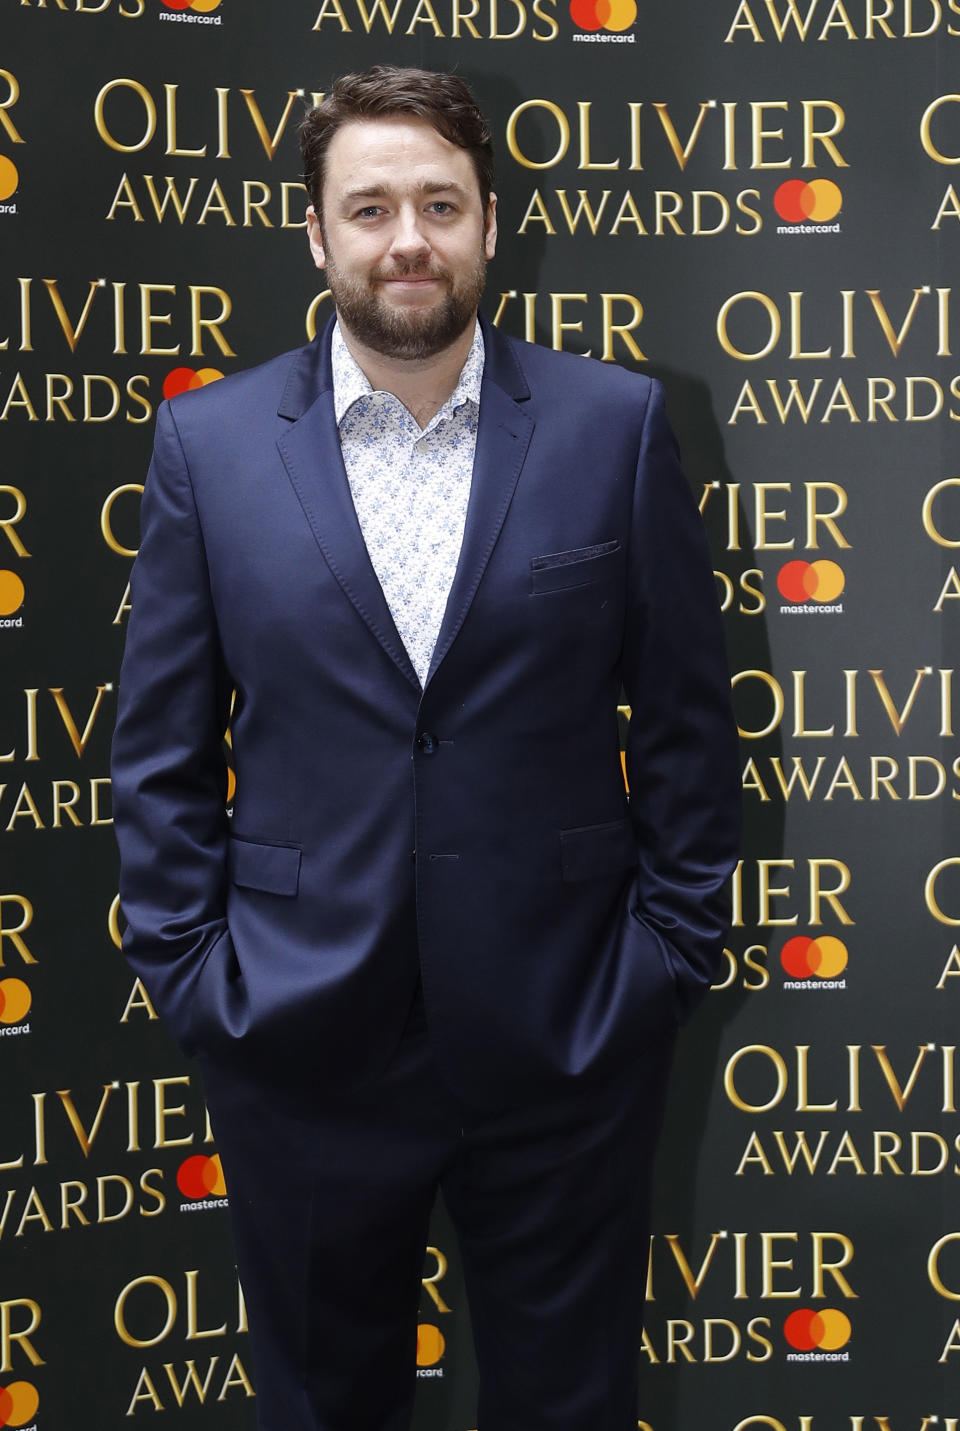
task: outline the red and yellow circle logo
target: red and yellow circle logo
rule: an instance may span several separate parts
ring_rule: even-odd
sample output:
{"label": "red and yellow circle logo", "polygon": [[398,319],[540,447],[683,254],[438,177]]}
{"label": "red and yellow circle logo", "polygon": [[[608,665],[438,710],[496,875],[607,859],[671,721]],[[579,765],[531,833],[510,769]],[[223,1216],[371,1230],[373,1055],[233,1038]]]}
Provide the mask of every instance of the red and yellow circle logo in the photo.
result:
{"label": "red and yellow circle logo", "polygon": [[0,980],[0,1024],[9,1025],[21,1022],[29,1012],[32,1002],[31,990],[22,980],[12,977]]}
{"label": "red and yellow circle logo", "polygon": [[570,14],[575,24],[580,30],[592,32],[602,29],[612,32],[623,32],[636,22],[637,14],[637,6],[634,0],[570,0]]}
{"label": "red and yellow circle logo", "polygon": [[811,563],[801,560],[794,560],[785,564],[778,574],[777,587],[782,597],[789,602],[796,604],[814,601],[820,604],[832,603],[842,594],[845,584],[845,576],[841,566],[830,560],[818,560]]}
{"label": "red and yellow circle logo", "polygon": [[18,574],[9,570],[0,570],[0,616],[12,615],[22,604],[25,594],[24,584]]}
{"label": "red and yellow circle logo", "polygon": [[825,223],[835,218],[842,206],[842,194],[837,184],[827,179],[815,179],[809,182],[799,179],[785,181],[776,191],[774,197],[774,206],[779,217],[788,223],[800,223],[804,222]]}
{"label": "red and yellow circle logo", "polygon": [[790,977],[797,980],[804,980],[812,976],[822,979],[835,979],[847,967],[848,953],[844,942],[832,936],[821,936],[815,939],[805,936],[796,936],[787,941],[780,956],[782,966]]}
{"label": "red and yellow circle logo", "polygon": [[211,1196],[222,1197],[226,1195],[225,1181],[219,1154],[211,1157],[200,1154],[187,1158],[179,1168],[176,1181],[179,1190],[185,1198],[196,1200]]}
{"label": "red and yellow circle logo", "polygon": [[19,184],[19,174],[16,166],[8,157],[0,155],[0,202],[4,202],[14,194]]}
{"label": "red and yellow circle logo", "polygon": [[218,8],[222,0],[162,0],[164,7],[173,10],[180,11],[188,9],[201,13],[208,13]]}
{"label": "red and yellow circle logo", "polygon": [[36,1389],[30,1382],[18,1381],[0,1388],[0,1427],[21,1427],[34,1419],[39,1405],[39,1396]]}
{"label": "red and yellow circle logo", "polygon": [[845,1314],[839,1310],[826,1308],[818,1312],[804,1307],[792,1313],[787,1319],[784,1326],[784,1336],[792,1347],[800,1351],[820,1350],[829,1351],[837,1350],[845,1345],[851,1336],[851,1323]]}
{"label": "red and yellow circle logo", "polygon": [[[184,366],[173,369],[163,382],[163,397],[169,399],[186,391],[202,387],[223,377],[223,373],[215,368],[207,367],[196,370]],[[177,8],[186,8],[179,5]]]}
{"label": "red and yellow circle logo", "polygon": [[423,1367],[433,1366],[442,1358],[445,1348],[445,1340],[438,1327],[431,1324],[422,1324],[418,1324],[416,1361],[418,1366]]}

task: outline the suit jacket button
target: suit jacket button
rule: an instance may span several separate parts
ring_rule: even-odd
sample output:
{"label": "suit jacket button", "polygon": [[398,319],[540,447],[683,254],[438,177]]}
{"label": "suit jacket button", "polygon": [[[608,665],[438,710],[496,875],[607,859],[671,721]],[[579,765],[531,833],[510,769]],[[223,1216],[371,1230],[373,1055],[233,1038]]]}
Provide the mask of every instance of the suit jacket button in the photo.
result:
{"label": "suit jacket button", "polygon": [[422,732],[417,739],[417,746],[421,753],[427,755],[431,755],[436,752],[439,743],[435,735],[429,732]]}

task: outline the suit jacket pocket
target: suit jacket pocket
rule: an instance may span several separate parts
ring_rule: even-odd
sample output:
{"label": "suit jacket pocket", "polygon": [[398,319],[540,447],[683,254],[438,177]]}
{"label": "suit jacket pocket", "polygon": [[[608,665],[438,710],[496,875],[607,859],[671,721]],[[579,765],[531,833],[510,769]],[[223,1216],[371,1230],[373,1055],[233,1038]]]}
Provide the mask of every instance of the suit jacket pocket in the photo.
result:
{"label": "suit jacket pocket", "polygon": [[562,877],[567,882],[613,875],[635,867],[637,858],[636,845],[629,817],[624,817],[616,821],[595,825],[564,830],[560,834]]}
{"label": "suit jacket pocket", "polygon": [[615,539],[586,547],[531,558],[531,594],[548,593],[590,584],[612,575],[619,566],[620,540]]}
{"label": "suit jacket pocket", "polygon": [[299,847],[256,842],[231,835],[228,846],[228,872],[231,882],[239,886],[285,896],[297,895],[302,852]]}

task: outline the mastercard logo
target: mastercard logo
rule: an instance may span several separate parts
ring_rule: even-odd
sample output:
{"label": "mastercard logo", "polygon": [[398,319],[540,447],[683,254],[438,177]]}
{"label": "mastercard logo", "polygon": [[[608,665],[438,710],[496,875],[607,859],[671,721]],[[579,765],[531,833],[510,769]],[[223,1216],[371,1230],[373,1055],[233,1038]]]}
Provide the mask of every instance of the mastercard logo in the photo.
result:
{"label": "mastercard logo", "polygon": [[[20,1022],[25,1018],[31,1008],[32,1000],[30,989],[22,980],[11,977],[0,980],[0,1023],[10,1025]],[[0,1425],[4,1424],[1,1420]]]}
{"label": "mastercard logo", "polygon": [[0,1388],[0,1427],[20,1427],[33,1420],[39,1405],[39,1396],[35,1387],[28,1382],[18,1381]]}
{"label": "mastercard logo", "polygon": [[181,1164],[176,1177],[178,1189],[185,1198],[197,1200],[211,1195],[221,1197],[226,1196],[226,1187],[220,1158],[218,1154],[211,1157],[198,1154],[188,1158]]}
{"label": "mastercard logo", "polygon": [[179,11],[190,9],[196,12],[203,13],[211,12],[219,7],[221,0],[162,0],[164,7],[172,10]]}
{"label": "mastercard logo", "polygon": [[439,1328],[431,1324],[419,1324],[417,1335],[417,1351],[416,1355],[417,1365],[421,1367],[433,1366],[442,1358],[445,1348],[445,1340]]}
{"label": "mastercard logo", "polygon": [[812,976],[822,979],[834,979],[847,967],[848,954],[845,944],[839,939],[832,936],[822,936],[816,939],[804,936],[796,936],[786,943],[780,955],[781,963],[787,974],[793,979],[804,980]]}
{"label": "mastercard logo", "polygon": [[580,30],[592,32],[602,29],[613,32],[623,32],[636,22],[637,14],[637,6],[634,0],[570,0],[570,14],[574,23]]}
{"label": "mastercard logo", "polygon": [[10,615],[19,609],[23,602],[25,594],[24,584],[20,578],[15,572],[8,570],[0,570],[0,616]]}
{"label": "mastercard logo", "polygon": [[778,216],[787,223],[798,223],[809,221],[824,223],[833,219],[842,207],[842,193],[835,182],[825,179],[817,179],[810,181],[797,179],[786,181],[775,191],[774,206]]}
{"label": "mastercard logo", "polygon": [[0,203],[6,200],[14,194],[19,184],[19,174],[17,168],[11,160],[5,156],[0,156]]}
{"label": "mastercard logo", "polygon": [[818,1312],[805,1308],[793,1312],[784,1323],[784,1334],[789,1344],[798,1351],[808,1351],[816,1349],[828,1351],[838,1350],[848,1342],[852,1330],[850,1321],[842,1311],[828,1308]]}
{"label": "mastercard logo", "polygon": [[[184,366],[173,369],[167,376],[163,384],[163,396],[169,399],[185,391],[202,387],[223,377],[223,373],[215,368],[207,367],[196,370]],[[177,6],[173,8],[189,8],[185,6]]]}
{"label": "mastercard logo", "polygon": [[796,559],[784,565],[777,576],[777,587],[784,599],[794,604],[805,603],[811,600],[820,603],[831,603],[844,592],[845,574],[838,564],[829,560],[820,560],[810,563]]}

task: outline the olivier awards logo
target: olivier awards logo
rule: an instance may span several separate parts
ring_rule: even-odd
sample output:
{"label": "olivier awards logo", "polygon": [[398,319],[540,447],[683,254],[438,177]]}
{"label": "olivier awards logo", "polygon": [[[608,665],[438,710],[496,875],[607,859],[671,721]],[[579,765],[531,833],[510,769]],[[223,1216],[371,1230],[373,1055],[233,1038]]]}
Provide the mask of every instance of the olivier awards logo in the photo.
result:
{"label": "olivier awards logo", "polygon": [[841,232],[840,224],[833,221],[841,210],[843,199],[839,186],[831,180],[822,178],[809,181],[794,179],[783,182],[774,193],[774,207],[782,222],[777,228],[777,234],[823,234]]}
{"label": "olivier awards logo", "polygon": [[23,1427],[34,1420],[39,1406],[39,1395],[32,1383],[21,1380],[0,1387],[0,1428],[18,1428]]}
{"label": "olivier awards logo", "polygon": [[637,6],[634,0],[570,0],[569,11],[578,32],[573,35],[573,41],[635,44],[636,35],[626,33],[637,20]]}
{"label": "olivier awards logo", "polygon": [[[246,1310],[239,1282],[233,1295],[218,1281],[214,1283],[197,1269],[189,1269],[174,1278],[153,1274],[140,1275],[126,1284],[115,1299],[113,1319],[114,1329],[123,1346],[158,1357],[141,1365],[125,1414],[132,1418],[141,1410],[161,1411],[254,1398],[255,1392],[236,1340],[247,1333]],[[195,1343],[206,1343],[206,1356],[199,1355]]]}
{"label": "olivier awards logo", "polygon": [[184,22],[220,26],[222,22],[222,16],[211,13],[219,9],[222,0],[161,0],[161,7],[157,18],[163,21]]}
{"label": "olivier awards logo", "polygon": [[[800,1306],[786,1318],[785,1337],[802,1362],[814,1347],[824,1348],[824,1356],[810,1356],[811,1360],[830,1360],[849,1335],[850,1325],[843,1313],[822,1309],[817,1322],[811,1324],[810,1302],[823,1300],[856,1299],[858,1295],[844,1271],[854,1262],[854,1240],[838,1231],[804,1233],[796,1229],[756,1232],[724,1229],[713,1232],[706,1246],[687,1243],[680,1235],[655,1233],[651,1238],[645,1293],[647,1312],[640,1347],[650,1365],[743,1363],[758,1364],[772,1361],[777,1354],[775,1304],[790,1298]],[[738,1315],[729,1315],[731,1301],[740,1307]]]}

